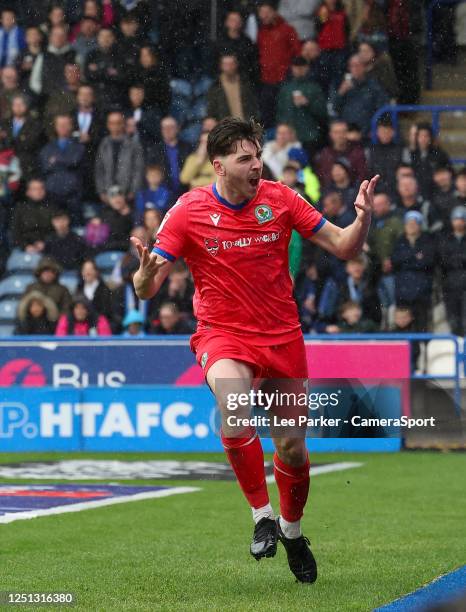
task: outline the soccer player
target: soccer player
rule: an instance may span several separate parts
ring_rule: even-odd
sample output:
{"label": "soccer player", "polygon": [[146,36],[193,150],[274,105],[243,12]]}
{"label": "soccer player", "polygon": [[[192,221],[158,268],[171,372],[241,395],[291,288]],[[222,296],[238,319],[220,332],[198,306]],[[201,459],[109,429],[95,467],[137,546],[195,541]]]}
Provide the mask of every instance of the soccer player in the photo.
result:
{"label": "soccer player", "polygon": [[[191,347],[222,412],[226,411],[224,380],[237,380],[244,389],[250,388],[255,379],[307,379],[306,354],[296,306],[292,296],[292,283],[288,267],[288,245],[292,229],[342,259],[354,258],[362,249],[369,227],[377,176],[361,184],[355,203],[357,219],[343,230],[329,222],[311,205],[295,192],[281,183],[261,180],[262,129],[254,122],[231,117],[221,121],[209,134],[207,149],[217,177],[216,184],[195,189],[181,196],[165,217],[158,231],[155,245],[152,253],[138,238],[131,238],[139,254],[140,266],[134,277],[135,290],[141,299],[149,299],[157,293],[177,258],[183,256],[192,273],[195,285],[194,306],[199,327],[191,339]],[[243,492],[252,510],[255,527],[250,552],[257,559],[275,556],[278,539],[284,544],[290,569],[299,582],[311,583],[317,579],[317,566],[308,539],[302,535],[300,523],[309,490],[309,461],[304,435],[272,435],[276,451],[274,455],[274,473],[280,500],[280,516],[276,518],[270,503],[266,484],[262,446],[255,429],[245,428],[241,435],[232,435],[224,429],[222,420],[222,443]]]}

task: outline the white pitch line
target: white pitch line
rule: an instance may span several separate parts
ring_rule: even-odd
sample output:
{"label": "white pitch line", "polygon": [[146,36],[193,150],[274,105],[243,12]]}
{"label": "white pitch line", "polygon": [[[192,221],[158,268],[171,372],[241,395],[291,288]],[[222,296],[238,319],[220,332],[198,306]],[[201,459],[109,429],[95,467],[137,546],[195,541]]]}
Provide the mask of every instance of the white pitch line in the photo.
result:
{"label": "white pitch line", "polygon": [[[340,462],[331,464],[319,466],[320,465],[312,466],[311,464],[310,473],[311,476],[333,472],[346,470],[358,467],[362,467],[363,463],[357,462]],[[266,482],[269,484],[275,482],[274,476],[273,474],[266,477]]]}
{"label": "white pitch line", "polygon": [[129,496],[124,496],[107,499],[84,502],[68,505],[58,506],[53,508],[8,514],[4,516],[0,516],[0,523],[7,524],[19,520],[31,519],[37,517],[67,513],[74,512],[106,506],[155,498],[165,497],[173,495],[200,491],[201,489],[197,487],[175,487],[157,491],[142,492]]}

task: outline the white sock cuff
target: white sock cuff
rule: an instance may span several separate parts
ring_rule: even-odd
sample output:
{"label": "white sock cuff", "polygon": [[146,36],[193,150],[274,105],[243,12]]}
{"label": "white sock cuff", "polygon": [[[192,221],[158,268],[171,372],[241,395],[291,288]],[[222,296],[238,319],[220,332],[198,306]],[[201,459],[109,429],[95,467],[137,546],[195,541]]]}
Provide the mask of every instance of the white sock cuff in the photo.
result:
{"label": "white sock cuff", "polygon": [[302,535],[301,528],[301,522],[300,520],[293,522],[289,522],[285,520],[281,515],[279,518],[280,523],[280,527],[285,537],[289,539],[294,539],[298,538]]}
{"label": "white sock cuff", "polygon": [[268,518],[274,520],[275,518],[274,512],[272,507],[270,503],[260,508],[252,508],[253,519],[256,524],[263,518]]}

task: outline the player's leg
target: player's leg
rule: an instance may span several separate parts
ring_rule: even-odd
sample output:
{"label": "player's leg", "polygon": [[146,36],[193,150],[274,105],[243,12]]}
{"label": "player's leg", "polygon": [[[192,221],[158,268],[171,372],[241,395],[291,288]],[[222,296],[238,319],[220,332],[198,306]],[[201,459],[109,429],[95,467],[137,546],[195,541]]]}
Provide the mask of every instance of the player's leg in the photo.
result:
{"label": "player's leg", "polygon": [[277,544],[277,529],[267,489],[262,446],[254,427],[227,427],[226,422],[228,415],[249,417],[249,408],[241,413],[232,413],[228,403],[228,395],[232,394],[249,393],[253,379],[253,369],[245,363],[234,359],[219,359],[209,367],[206,377],[209,385],[216,397],[218,406],[222,413],[222,441],[226,454],[235,473],[239,484],[252,510],[255,528],[250,550],[252,555],[258,560],[263,557],[275,556]]}

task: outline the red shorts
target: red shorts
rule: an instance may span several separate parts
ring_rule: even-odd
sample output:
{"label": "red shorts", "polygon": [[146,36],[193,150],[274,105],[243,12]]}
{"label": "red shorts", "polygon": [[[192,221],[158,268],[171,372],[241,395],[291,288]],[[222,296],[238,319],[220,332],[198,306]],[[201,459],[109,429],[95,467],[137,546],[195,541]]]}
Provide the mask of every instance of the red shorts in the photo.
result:
{"label": "red shorts", "polygon": [[196,355],[196,359],[203,369],[205,376],[212,365],[220,359],[232,359],[244,362],[251,366],[255,378],[271,378],[275,379],[286,378],[307,379],[308,375],[307,362],[304,340],[301,334],[297,339],[286,343],[267,346],[257,346],[248,338],[235,336],[219,330],[209,329],[198,330],[192,337],[190,345],[192,350]]}

